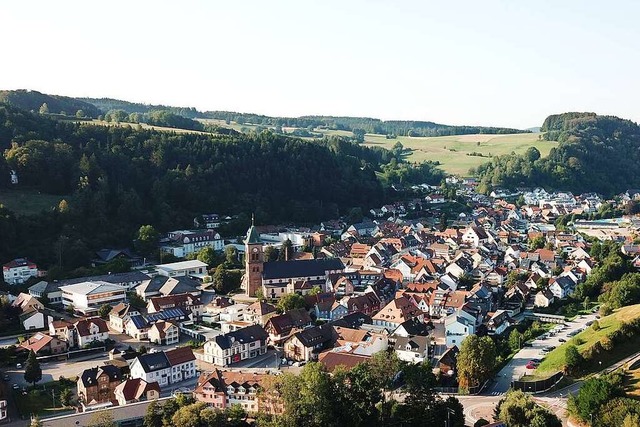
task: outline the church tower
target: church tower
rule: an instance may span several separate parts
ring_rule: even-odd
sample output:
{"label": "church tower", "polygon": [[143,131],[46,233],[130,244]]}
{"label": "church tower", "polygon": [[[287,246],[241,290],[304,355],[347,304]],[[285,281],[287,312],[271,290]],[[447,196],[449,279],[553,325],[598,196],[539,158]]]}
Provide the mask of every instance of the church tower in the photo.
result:
{"label": "church tower", "polygon": [[245,291],[248,296],[255,296],[257,290],[262,289],[262,278],[264,257],[262,244],[259,239],[259,234],[255,228],[252,219],[252,224],[247,233],[245,241]]}

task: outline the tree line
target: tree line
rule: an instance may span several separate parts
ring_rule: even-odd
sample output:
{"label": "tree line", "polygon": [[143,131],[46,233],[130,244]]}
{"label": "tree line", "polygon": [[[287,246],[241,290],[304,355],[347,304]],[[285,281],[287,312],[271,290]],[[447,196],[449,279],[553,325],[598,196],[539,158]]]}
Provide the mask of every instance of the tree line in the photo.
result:
{"label": "tree line", "polygon": [[486,193],[497,187],[511,188],[539,186],[570,191],[577,193],[594,192],[609,196],[640,186],[640,177],[634,169],[640,159],[640,129],[636,123],[611,116],[599,116],[592,113],[567,113],[547,118],[541,130],[545,133],[543,138],[558,141],[558,146],[551,149],[549,156],[541,159],[538,149],[530,148],[524,155],[512,154],[494,157],[491,162],[481,165],[469,172],[480,177],[480,190]]}

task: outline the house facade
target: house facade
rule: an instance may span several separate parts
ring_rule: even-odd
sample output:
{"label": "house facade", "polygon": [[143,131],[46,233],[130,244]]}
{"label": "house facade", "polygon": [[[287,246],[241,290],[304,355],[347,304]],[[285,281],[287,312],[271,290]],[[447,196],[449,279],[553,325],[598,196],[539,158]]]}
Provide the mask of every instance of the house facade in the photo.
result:
{"label": "house facade", "polygon": [[3,280],[9,285],[18,285],[24,283],[29,279],[33,277],[38,277],[39,274],[37,265],[26,258],[17,258],[3,265]]}
{"label": "house facade", "polygon": [[115,366],[111,365],[103,365],[105,366],[88,369],[82,372],[77,382],[77,395],[79,400],[86,405],[110,402],[115,400],[115,389],[122,381],[122,376],[119,369]]}
{"label": "house facade", "polygon": [[264,329],[259,325],[254,325],[217,336],[213,339],[204,343],[204,361],[214,364],[218,366],[225,367],[243,360],[250,359],[265,354],[267,350],[267,342],[268,336]]}

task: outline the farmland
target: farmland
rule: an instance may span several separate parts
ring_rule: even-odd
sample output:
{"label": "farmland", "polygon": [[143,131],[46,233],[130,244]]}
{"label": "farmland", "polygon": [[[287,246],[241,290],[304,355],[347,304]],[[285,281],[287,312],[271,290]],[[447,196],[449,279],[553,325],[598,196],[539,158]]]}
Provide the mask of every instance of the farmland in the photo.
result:
{"label": "farmland", "polygon": [[[409,161],[420,162],[428,160],[440,162],[442,169],[450,174],[467,175],[470,169],[490,161],[491,157],[512,153],[522,154],[530,147],[536,147],[543,157],[547,156],[552,148],[558,144],[554,142],[545,141],[540,138],[541,133],[525,133],[521,134],[505,134],[501,135],[489,134],[480,134],[432,137],[406,137],[400,136],[393,139],[387,139],[385,135],[365,134],[365,146],[390,149],[399,141],[407,151],[406,159]],[[239,131],[255,130],[257,126],[249,124],[240,125],[233,122],[227,125],[222,120],[201,120],[205,122],[213,123],[225,127],[229,127]],[[313,129],[313,133],[329,136],[337,136],[352,137],[352,133],[347,131],[323,129]],[[285,132],[289,133],[293,132],[295,128],[284,128]],[[471,153],[477,153],[482,155],[470,156]]]}

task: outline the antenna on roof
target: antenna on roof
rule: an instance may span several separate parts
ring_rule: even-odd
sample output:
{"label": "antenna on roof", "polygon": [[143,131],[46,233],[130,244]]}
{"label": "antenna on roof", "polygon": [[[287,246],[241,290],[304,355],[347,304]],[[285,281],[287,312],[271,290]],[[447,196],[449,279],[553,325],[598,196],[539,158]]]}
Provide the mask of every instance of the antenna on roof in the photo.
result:
{"label": "antenna on roof", "polygon": [[252,212],[251,225],[254,226],[255,218],[255,214],[253,213]]}

